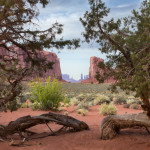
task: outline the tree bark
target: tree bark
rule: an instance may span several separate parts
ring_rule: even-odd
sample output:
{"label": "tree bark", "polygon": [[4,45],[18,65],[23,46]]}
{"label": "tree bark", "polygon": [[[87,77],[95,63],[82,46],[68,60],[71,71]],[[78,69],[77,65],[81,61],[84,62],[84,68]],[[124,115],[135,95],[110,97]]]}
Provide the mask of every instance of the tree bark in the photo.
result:
{"label": "tree bark", "polygon": [[53,132],[47,124],[47,123],[52,122],[54,122],[67,128],[67,127],[71,128],[75,131],[87,130],[89,129],[88,125],[84,122],[76,119],[70,116],[63,115],[49,112],[50,113],[46,113],[39,116],[35,116],[31,117],[30,115],[22,117],[19,118],[14,121],[12,121],[6,126],[0,125],[0,136],[3,137],[7,137],[9,135],[13,135],[11,134],[26,132],[26,128],[27,129],[31,127],[35,126],[39,124],[46,124],[48,126],[52,133],[54,133]]}
{"label": "tree bark", "polygon": [[148,116],[150,116],[150,104],[149,99],[143,99],[143,105],[140,106],[142,107],[144,111],[146,111]]}
{"label": "tree bark", "polygon": [[149,126],[150,128],[150,118],[144,113],[140,113],[138,114],[129,114],[119,115],[115,115],[109,116],[105,118],[102,120],[100,130],[101,134],[100,138],[104,140],[112,139],[113,138],[118,134],[121,129],[130,128],[135,127],[133,126],[146,127],[146,130]]}

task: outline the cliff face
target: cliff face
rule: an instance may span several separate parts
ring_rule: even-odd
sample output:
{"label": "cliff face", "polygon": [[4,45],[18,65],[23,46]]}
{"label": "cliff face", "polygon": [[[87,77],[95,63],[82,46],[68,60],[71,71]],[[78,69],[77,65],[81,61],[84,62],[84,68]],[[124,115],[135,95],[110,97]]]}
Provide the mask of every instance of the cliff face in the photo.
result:
{"label": "cliff face", "polygon": [[[98,66],[99,62],[104,62],[104,60],[100,58],[93,56],[95,57],[91,57],[90,60],[89,76],[90,77],[86,80],[84,80],[80,83],[89,83],[93,82],[94,83],[98,83],[98,82],[95,78],[96,72],[99,72],[102,76],[104,74],[104,70],[100,69]],[[112,78],[105,80],[104,83],[112,83],[116,81],[113,79],[113,78],[112,76]]]}
{"label": "cliff face", "polygon": [[61,72],[60,63],[59,59],[55,53],[50,52],[42,51],[41,55],[45,55],[44,56],[48,62],[49,61],[50,61],[54,63],[53,65],[53,69],[46,70],[48,71],[44,73],[43,73],[42,77],[47,78],[49,76],[55,76],[60,80],[62,80],[62,76]]}
{"label": "cliff face", "polygon": [[[54,77],[54,76],[58,78],[61,82],[62,80],[62,76],[61,72],[60,63],[59,59],[55,53],[49,52],[42,50],[44,51],[41,51],[37,54],[41,57],[43,57],[43,55],[46,59],[46,60],[54,63],[53,65],[53,69],[49,69],[45,72],[42,72],[42,74],[41,78],[46,78],[50,76]],[[16,53],[11,53],[7,51],[4,49],[0,49],[1,53],[4,57],[5,54],[5,57],[13,55],[13,57],[18,57],[19,59],[19,64],[23,67],[24,67],[26,66],[31,64],[26,63],[25,60],[27,56],[24,51],[23,51],[20,49],[16,47],[12,47],[13,49],[13,51],[14,49]],[[35,69],[35,71],[34,71],[32,76],[25,78],[27,79],[31,79],[32,77],[36,77],[38,72],[40,72],[40,70],[39,69]]]}
{"label": "cliff face", "polygon": [[96,72],[99,72],[102,76],[104,72],[104,71],[98,67],[98,63],[100,62],[104,62],[104,60],[100,58],[98,58],[94,56],[95,57],[91,57],[90,60],[89,76],[89,79],[92,81],[90,82],[97,83],[97,80],[95,78]]}

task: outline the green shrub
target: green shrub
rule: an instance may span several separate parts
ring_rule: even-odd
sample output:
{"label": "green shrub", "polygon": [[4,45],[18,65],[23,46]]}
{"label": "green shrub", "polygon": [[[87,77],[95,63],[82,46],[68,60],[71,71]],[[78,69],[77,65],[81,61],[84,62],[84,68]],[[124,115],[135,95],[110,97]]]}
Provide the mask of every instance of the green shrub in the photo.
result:
{"label": "green shrub", "polygon": [[113,100],[114,104],[121,104],[119,105],[123,104],[126,104],[127,103],[126,98],[124,95],[118,95],[116,96],[115,96]]}
{"label": "green shrub", "polygon": [[129,98],[128,97],[127,103],[131,105],[132,104],[142,104],[142,101],[138,100],[140,99],[132,98],[133,99]]}
{"label": "green shrub", "polygon": [[61,83],[56,79],[55,79],[52,81],[50,77],[46,79],[46,83],[44,83],[39,79],[35,81],[32,81],[31,91],[31,95],[30,99],[34,101],[34,105],[35,109],[38,108],[36,109],[53,110],[57,110],[60,105],[60,102],[62,102],[64,98],[64,95],[63,95]]}
{"label": "green shrub", "polygon": [[99,95],[94,101],[94,104],[97,105],[105,103],[110,103],[110,98],[107,96],[103,95]]}
{"label": "green shrub", "polygon": [[63,105],[65,105],[70,103],[70,98],[66,96],[65,96],[63,100]]}
{"label": "green shrub", "polygon": [[[20,102],[22,103],[26,102],[27,99],[30,99],[31,95],[31,93],[29,92],[25,92],[27,93],[24,93],[20,96],[19,97]],[[33,100],[32,102],[34,102]]]}
{"label": "green shrub", "polygon": [[102,115],[115,115],[117,112],[117,108],[115,107],[116,106],[111,103],[109,104],[104,103],[106,104],[102,104],[101,108],[99,110]]}
{"label": "green shrub", "polygon": [[30,102],[25,102],[21,104],[21,107],[24,108],[32,108],[34,104]]}
{"label": "green shrub", "polygon": [[75,98],[71,98],[70,103],[71,105],[75,106],[79,104],[80,102],[77,98],[73,97]]}
{"label": "green shrub", "polygon": [[76,97],[78,101],[81,101],[85,99],[86,95],[82,94],[81,94]]}
{"label": "green shrub", "polygon": [[129,108],[130,106],[130,104],[124,104],[123,107],[125,108]]}
{"label": "green shrub", "polygon": [[92,101],[88,103],[89,107],[94,106],[94,101]]}
{"label": "green shrub", "polygon": [[90,102],[94,100],[95,98],[95,96],[94,95],[90,95],[86,97],[85,101]]}
{"label": "green shrub", "polygon": [[16,111],[20,106],[17,102],[17,100],[14,100],[12,101],[7,104],[7,109],[9,109],[12,113],[12,111]]}
{"label": "green shrub", "polygon": [[86,102],[83,101],[79,103],[76,109],[88,109],[89,108],[89,104]]}
{"label": "green shrub", "polygon": [[68,116],[68,111],[66,111],[65,110],[64,115]]}
{"label": "green shrub", "polygon": [[129,108],[132,109],[139,109],[139,108],[138,104],[134,104],[136,103],[132,104],[131,104]]}
{"label": "green shrub", "polygon": [[84,116],[87,114],[88,110],[86,109],[78,109],[77,112],[78,114],[82,114]]}

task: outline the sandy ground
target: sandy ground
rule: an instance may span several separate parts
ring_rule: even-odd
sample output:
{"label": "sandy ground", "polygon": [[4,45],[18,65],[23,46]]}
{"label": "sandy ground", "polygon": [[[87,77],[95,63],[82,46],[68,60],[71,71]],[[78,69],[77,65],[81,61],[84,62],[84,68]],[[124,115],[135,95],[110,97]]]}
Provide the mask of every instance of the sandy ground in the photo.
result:
{"label": "sandy ground", "polygon": [[[90,129],[89,131],[85,131],[69,133],[64,133],[56,136],[52,136],[41,139],[35,139],[24,143],[27,144],[31,144],[31,146],[19,147],[15,147],[9,146],[9,142],[0,142],[0,150],[150,150],[150,135],[146,132],[144,128],[138,129],[128,129],[122,130],[118,136],[111,140],[109,140],[105,141],[100,139],[100,134],[99,127],[100,129],[100,124],[104,116],[98,114],[98,108],[101,106],[92,106],[86,116],[83,116],[74,112],[74,108],[72,107],[67,108],[69,115],[74,117],[80,120],[84,121],[89,125]],[[39,115],[43,113],[45,113],[45,111],[32,111],[31,109],[27,108],[23,108],[16,111],[14,112],[0,113],[0,124],[8,124],[8,122],[12,121],[19,117],[27,115]],[[117,106],[118,110],[118,114],[124,114],[125,112],[130,113],[138,113],[142,110],[137,110],[122,108],[122,106]],[[41,132],[49,132],[49,130],[46,125],[39,125],[31,129],[32,131]],[[58,128],[57,125],[52,124],[48,124],[54,129]],[[18,139],[18,135],[17,137],[13,137],[15,138]]]}

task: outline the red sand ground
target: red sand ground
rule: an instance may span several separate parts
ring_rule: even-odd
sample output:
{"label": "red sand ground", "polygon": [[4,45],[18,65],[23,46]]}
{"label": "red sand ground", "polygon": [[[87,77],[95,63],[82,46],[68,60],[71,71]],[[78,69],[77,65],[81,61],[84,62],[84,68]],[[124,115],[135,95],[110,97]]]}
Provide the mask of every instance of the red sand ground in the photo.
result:
{"label": "red sand ground", "polygon": [[[84,121],[89,125],[90,129],[89,131],[84,131],[72,133],[64,133],[57,136],[52,136],[40,139],[35,139],[24,143],[27,144],[31,144],[31,146],[21,147],[15,147],[9,146],[9,144],[7,141],[6,143],[0,142],[0,150],[150,150],[150,135],[143,128],[141,129],[128,129],[122,130],[120,134],[116,137],[114,139],[105,141],[100,139],[100,130],[99,132],[100,124],[101,122],[104,117],[103,116],[98,114],[98,108],[101,106],[93,106],[87,114],[88,115],[84,116],[80,115],[73,111],[75,109],[72,107],[67,108],[69,115],[74,117],[80,120]],[[39,115],[46,112],[42,111],[32,111],[31,109],[27,108],[23,108],[16,111],[14,112],[0,113],[0,124],[7,124],[11,121],[14,120],[19,117],[27,115]],[[117,106],[118,110],[118,114],[124,114],[125,112],[132,113],[138,113],[142,110],[137,110],[122,108],[122,106]],[[41,132],[49,132],[49,131],[46,125],[39,125],[33,128],[32,127],[32,131]],[[56,125],[52,124],[52,126],[50,123],[50,127],[55,128],[56,128]],[[14,137],[17,138],[19,137]]]}

